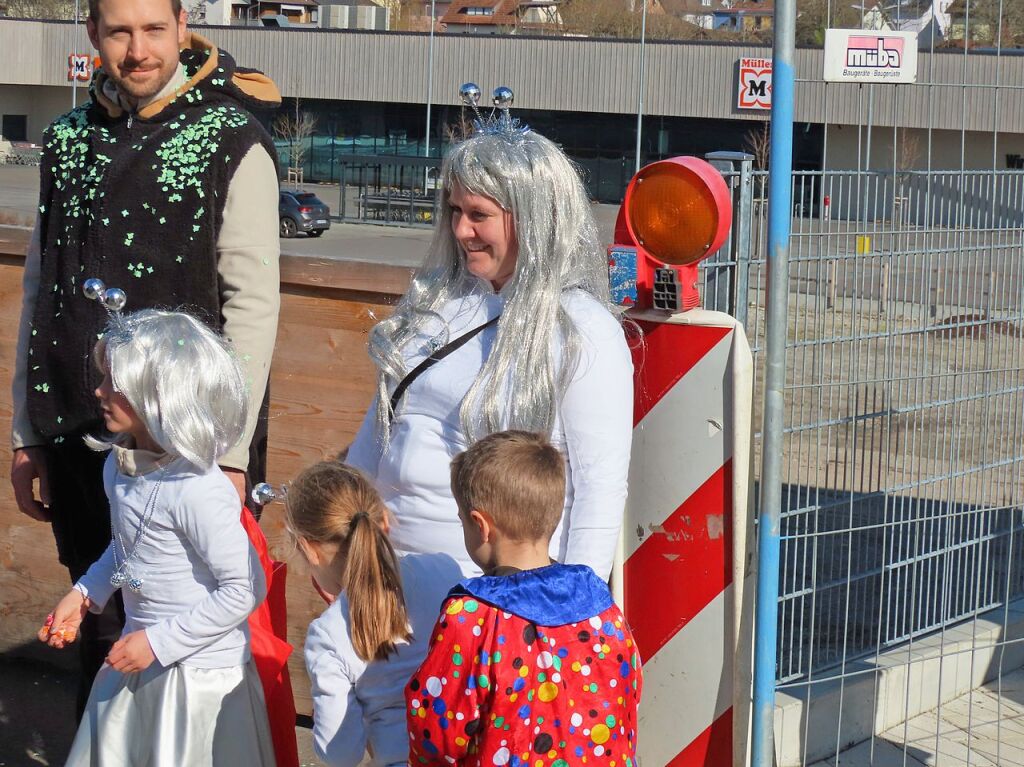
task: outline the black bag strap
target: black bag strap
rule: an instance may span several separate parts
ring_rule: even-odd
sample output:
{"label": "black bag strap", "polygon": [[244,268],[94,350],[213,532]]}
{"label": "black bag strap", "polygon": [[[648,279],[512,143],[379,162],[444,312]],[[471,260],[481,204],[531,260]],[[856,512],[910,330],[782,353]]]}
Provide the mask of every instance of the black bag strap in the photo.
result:
{"label": "black bag strap", "polygon": [[390,399],[390,411],[392,419],[405,392],[414,381],[424,372],[447,356],[456,351],[487,328],[496,324],[499,320],[501,315],[499,314],[487,322],[470,330],[466,333],[453,340],[434,352],[422,361],[401,380]]}

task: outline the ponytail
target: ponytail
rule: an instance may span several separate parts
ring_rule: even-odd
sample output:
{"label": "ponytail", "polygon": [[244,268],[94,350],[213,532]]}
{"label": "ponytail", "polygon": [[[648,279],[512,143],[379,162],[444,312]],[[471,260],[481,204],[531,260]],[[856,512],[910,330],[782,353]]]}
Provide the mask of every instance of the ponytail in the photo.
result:
{"label": "ponytail", "polygon": [[355,513],[351,521],[342,585],[348,599],[351,637],[356,654],[365,661],[384,660],[396,650],[395,639],[411,640],[397,556],[390,541],[381,526],[365,511]]}
{"label": "ponytail", "polygon": [[349,605],[350,634],[355,652],[363,661],[384,660],[396,650],[396,641],[411,639],[397,556],[384,529],[387,511],[369,480],[357,470],[340,463],[327,461],[316,464],[303,471],[289,487],[286,503],[287,525],[292,534],[310,541],[337,543],[346,560],[340,581]]}

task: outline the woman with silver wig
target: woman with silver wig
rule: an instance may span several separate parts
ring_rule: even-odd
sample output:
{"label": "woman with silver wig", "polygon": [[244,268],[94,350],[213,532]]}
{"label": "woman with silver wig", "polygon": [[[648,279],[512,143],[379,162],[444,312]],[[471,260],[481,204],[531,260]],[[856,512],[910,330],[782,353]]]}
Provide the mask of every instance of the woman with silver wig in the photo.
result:
{"label": "woman with silver wig", "polygon": [[478,133],[453,147],[440,170],[445,198],[427,257],[394,313],[371,331],[369,352],[378,369],[378,394],[346,459],[371,475],[395,518],[391,537],[399,550],[449,552],[469,575],[478,572],[463,548],[456,505],[450,491],[448,465],[452,457],[483,436],[504,429],[522,429],[546,434],[567,458],[566,510],[550,545],[553,559],[590,565],[603,579],[609,577],[623,512],[632,430],[632,363],[616,310],[610,303],[605,249],[599,239],[590,203],[576,168],[552,141],[507,119],[501,120],[478,123]]}

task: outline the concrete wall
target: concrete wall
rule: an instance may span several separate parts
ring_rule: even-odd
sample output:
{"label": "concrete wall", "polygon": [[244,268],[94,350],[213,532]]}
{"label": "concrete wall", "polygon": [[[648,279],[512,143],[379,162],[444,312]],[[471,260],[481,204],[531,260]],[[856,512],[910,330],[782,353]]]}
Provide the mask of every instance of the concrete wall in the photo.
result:
{"label": "concrete wall", "polygon": [[[928,168],[928,131],[918,128],[900,129],[896,138],[891,127],[873,128],[870,133],[871,155],[869,163],[864,161],[863,156],[867,149],[868,132],[865,127],[853,125],[829,125],[827,131],[825,170],[856,170],[858,166],[858,143],[861,147],[861,166],[876,170],[894,170],[894,142],[896,146],[896,168],[900,170],[924,170]],[[1024,133],[999,133],[967,131],[963,134],[964,156],[963,168],[982,170],[1005,170],[1010,168],[1007,162],[1007,155],[1024,155]],[[931,134],[931,168],[936,170],[959,169],[961,165],[961,132],[957,130],[934,130]],[[995,165],[993,165],[993,143],[995,139],[996,145]]]}
{"label": "concrete wall", "polygon": [[[931,132],[930,160],[928,131],[909,129],[894,138],[892,128],[876,128],[871,131],[870,161],[867,157],[868,129],[849,125],[828,127],[824,168],[826,172],[819,190],[807,186],[808,193],[816,198],[828,195],[830,199],[830,217],[837,220],[894,221],[906,224],[979,228],[1024,227],[1024,169],[1014,168],[1007,155],[1024,156],[1024,133],[998,134],[970,131],[935,130]],[[872,171],[868,176],[858,176],[857,169]]]}
{"label": "concrete wall", "polygon": [[[0,85],[0,115],[27,115],[27,140],[37,143],[41,141],[42,133],[50,122],[58,115],[72,108],[72,89],[70,85],[64,87],[19,85]],[[87,85],[79,84],[77,94],[80,104],[88,98]]]}

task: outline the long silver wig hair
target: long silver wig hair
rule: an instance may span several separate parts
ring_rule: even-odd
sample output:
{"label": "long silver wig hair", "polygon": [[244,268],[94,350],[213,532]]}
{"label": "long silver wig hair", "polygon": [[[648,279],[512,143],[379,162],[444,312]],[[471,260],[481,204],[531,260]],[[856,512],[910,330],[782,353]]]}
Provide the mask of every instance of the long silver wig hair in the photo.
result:
{"label": "long silver wig hair", "polygon": [[[469,192],[491,198],[511,214],[519,247],[514,274],[502,291],[506,298],[493,348],[460,407],[462,431],[469,443],[501,429],[520,429],[551,435],[557,406],[579,362],[581,335],[561,304],[562,295],[571,288],[586,292],[618,317],[619,311],[610,303],[606,252],[599,240],[590,202],[576,167],[553,142],[530,130],[517,133],[486,133],[471,137],[454,146],[442,164],[440,180],[446,190],[457,184]],[[390,437],[390,392],[407,373],[401,349],[428,323],[437,320],[440,308],[452,299],[483,289],[480,280],[467,271],[463,252],[453,234],[451,207],[444,203],[426,258],[391,317],[377,324],[370,334],[369,352],[378,369],[377,433],[385,445]],[[561,360],[552,359],[556,337],[562,340]]]}
{"label": "long silver wig hair", "polygon": [[[168,454],[184,458],[196,467],[207,469],[240,440],[245,430],[248,405],[246,381],[235,355],[224,339],[194,317],[184,313],[146,309],[112,320],[95,349],[96,363],[110,372],[115,390],[124,395],[153,438]],[[98,450],[109,449],[113,444],[125,444],[130,437],[127,433],[87,438],[88,445]]]}

